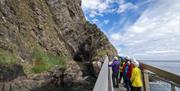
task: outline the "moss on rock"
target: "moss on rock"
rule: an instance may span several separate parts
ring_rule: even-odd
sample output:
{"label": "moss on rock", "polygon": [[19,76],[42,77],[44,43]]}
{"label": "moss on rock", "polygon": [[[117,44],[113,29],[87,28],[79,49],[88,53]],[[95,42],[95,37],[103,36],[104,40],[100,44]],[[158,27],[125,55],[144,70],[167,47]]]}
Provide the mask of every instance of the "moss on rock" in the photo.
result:
{"label": "moss on rock", "polygon": [[34,59],[33,63],[32,72],[35,73],[39,73],[45,71],[51,70],[56,67],[59,68],[63,68],[65,67],[65,63],[67,60],[67,58],[63,56],[56,56],[52,54],[45,52],[41,49],[35,49],[33,53],[33,61]]}
{"label": "moss on rock", "polygon": [[17,62],[17,58],[16,58],[15,54],[12,53],[8,51],[4,50],[0,48],[0,64],[3,65],[8,65],[15,64]]}

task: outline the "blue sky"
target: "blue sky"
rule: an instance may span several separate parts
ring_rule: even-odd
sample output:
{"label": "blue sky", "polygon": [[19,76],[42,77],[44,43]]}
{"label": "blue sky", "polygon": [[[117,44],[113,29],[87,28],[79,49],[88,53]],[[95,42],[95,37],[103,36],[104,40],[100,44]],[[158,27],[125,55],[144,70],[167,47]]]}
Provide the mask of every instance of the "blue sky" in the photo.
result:
{"label": "blue sky", "polygon": [[119,55],[128,55],[132,57],[134,57],[138,59],[159,60],[180,60],[180,1],[178,0],[123,0],[82,0],[82,6],[86,19],[92,23],[95,23],[107,36],[111,42],[116,48],[118,51]]}

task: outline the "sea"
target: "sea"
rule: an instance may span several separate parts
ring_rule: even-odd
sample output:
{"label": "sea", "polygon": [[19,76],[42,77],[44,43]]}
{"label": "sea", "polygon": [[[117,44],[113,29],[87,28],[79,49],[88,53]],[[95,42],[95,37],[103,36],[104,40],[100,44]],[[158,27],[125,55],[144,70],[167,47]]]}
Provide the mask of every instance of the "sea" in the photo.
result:
{"label": "sea", "polygon": [[175,74],[180,75],[180,60],[147,60],[143,61],[139,61],[146,64],[151,65],[153,66],[164,70]]}
{"label": "sea", "polygon": [[[140,62],[153,66],[169,72],[176,74],[180,76],[180,60],[148,60],[144,61],[140,61]],[[150,82],[150,91],[171,91],[171,85],[168,83],[160,81],[155,81],[157,82]],[[180,91],[180,87],[176,87],[176,89],[175,87],[176,91]]]}

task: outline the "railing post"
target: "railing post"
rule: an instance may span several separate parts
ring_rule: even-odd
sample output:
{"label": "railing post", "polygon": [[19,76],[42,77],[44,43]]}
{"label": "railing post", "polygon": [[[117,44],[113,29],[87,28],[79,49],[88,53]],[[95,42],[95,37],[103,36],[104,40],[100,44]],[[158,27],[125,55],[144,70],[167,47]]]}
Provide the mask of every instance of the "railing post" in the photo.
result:
{"label": "railing post", "polygon": [[149,82],[148,70],[144,69],[143,75],[144,79],[144,91],[150,91]]}
{"label": "railing post", "polygon": [[171,85],[171,91],[176,91],[175,88],[175,87],[172,83]]}

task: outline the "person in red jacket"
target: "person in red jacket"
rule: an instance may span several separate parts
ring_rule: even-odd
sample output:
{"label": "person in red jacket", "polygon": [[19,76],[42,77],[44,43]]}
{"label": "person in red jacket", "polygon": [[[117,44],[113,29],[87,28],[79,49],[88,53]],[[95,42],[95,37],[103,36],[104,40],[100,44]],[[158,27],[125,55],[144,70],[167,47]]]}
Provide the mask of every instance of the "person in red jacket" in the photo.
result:
{"label": "person in red jacket", "polygon": [[127,61],[124,68],[123,77],[126,89],[128,90],[126,91],[130,91],[130,80],[127,76],[127,74],[129,67],[128,69],[129,65],[129,61]]}
{"label": "person in red jacket", "polygon": [[131,60],[133,59],[130,59],[128,67],[128,72],[127,70],[126,76],[129,82],[128,83],[129,89],[131,89],[132,85],[131,87],[131,83],[130,79],[132,74],[132,70],[134,66],[133,65]]}
{"label": "person in red jacket", "polygon": [[129,79],[131,78],[133,66],[132,61],[131,62],[132,58],[129,62],[128,71],[126,75]]}
{"label": "person in red jacket", "polygon": [[[130,78],[128,77],[130,74],[130,69],[129,71],[130,63],[130,58],[126,58],[126,60],[125,64],[123,68],[123,77],[126,89],[128,90],[126,91],[130,91],[131,87],[131,85]],[[132,68],[131,69],[132,71]]]}

